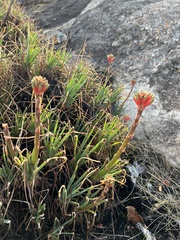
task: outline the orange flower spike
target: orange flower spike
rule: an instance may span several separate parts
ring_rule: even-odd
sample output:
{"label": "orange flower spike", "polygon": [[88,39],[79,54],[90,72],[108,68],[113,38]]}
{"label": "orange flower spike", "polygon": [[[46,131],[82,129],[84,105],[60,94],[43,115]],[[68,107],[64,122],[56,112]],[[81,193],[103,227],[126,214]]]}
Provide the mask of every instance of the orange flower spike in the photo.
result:
{"label": "orange flower spike", "polygon": [[47,79],[42,77],[43,76],[35,76],[31,81],[32,87],[35,95],[43,95],[46,90],[48,89],[49,85]]}
{"label": "orange flower spike", "polygon": [[136,93],[133,98],[139,110],[143,111],[145,108],[146,107],[150,105],[154,100],[154,95],[151,93],[150,92],[148,93],[144,91],[139,91],[141,92]]}
{"label": "orange flower spike", "polygon": [[112,64],[114,62],[115,58],[113,54],[108,54],[107,56],[107,60],[109,64]]}

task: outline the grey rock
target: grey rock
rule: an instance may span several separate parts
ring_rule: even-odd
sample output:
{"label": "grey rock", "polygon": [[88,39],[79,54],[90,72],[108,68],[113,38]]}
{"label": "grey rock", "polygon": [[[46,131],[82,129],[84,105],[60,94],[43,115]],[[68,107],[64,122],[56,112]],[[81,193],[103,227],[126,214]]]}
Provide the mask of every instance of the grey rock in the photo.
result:
{"label": "grey rock", "polygon": [[48,29],[58,27],[72,19],[78,17],[85,7],[89,4],[91,0],[52,0],[50,1],[46,0],[36,1],[32,0],[28,0],[28,4],[24,4],[25,6],[25,10],[31,17],[35,19],[39,27],[44,29]]}
{"label": "grey rock", "polygon": [[39,4],[45,4],[50,2],[52,0],[17,0],[17,4],[22,5],[31,5],[34,4],[32,5]]}
{"label": "grey rock", "polygon": [[47,30],[43,31],[43,35],[47,36],[46,37],[50,42],[51,44],[52,42],[53,38],[54,40],[54,44],[56,45],[60,45],[65,42],[67,41],[67,35],[65,33],[58,29],[50,29],[52,30]]}
{"label": "grey rock", "polygon": [[[151,143],[155,150],[164,155],[168,161],[176,166],[180,167],[180,78],[180,47],[179,43],[180,33],[180,23],[179,19],[180,5],[179,0],[79,0],[53,0],[48,3],[36,5],[32,4],[25,7],[26,11],[37,21],[38,26],[47,29],[57,29],[69,37],[68,45],[70,49],[75,50],[81,49],[86,40],[86,53],[91,56],[94,66],[107,66],[106,56],[110,53],[114,54],[116,58],[113,66],[116,73],[116,83],[123,81],[125,85],[126,93],[130,88],[130,81],[134,78],[137,82],[134,92],[140,89],[151,91],[155,94],[155,102],[144,111],[141,121],[137,129],[136,137],[142,139]],[[131,97],[125,106],[125,112],[133,118],[136,113],[136,107]]]}

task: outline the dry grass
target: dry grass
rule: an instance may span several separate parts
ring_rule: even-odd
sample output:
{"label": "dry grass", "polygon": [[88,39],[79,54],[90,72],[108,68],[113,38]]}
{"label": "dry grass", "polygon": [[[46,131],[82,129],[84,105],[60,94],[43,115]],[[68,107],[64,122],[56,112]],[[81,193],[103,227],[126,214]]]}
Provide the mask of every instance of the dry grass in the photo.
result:
{"label": "dry grass", "polygon": [[174,239],[174,240],[179,238],[180,220],[180,204],[179,200],[180,192],[179,169],[173,167],[159,154],[154,150],[151,144],[144,144],[140,142],[140,147],[136,149],[137,152],[135,156],[133,157],[134,161],[138,161],[138,164],[144,168],[143,173],[140,174],[136,182],[135,187],[136,194],[131,196],[130,199],[136,202],[135,205],[138,209],[138,200],[141,205],[139,209],[149,229],[153,232],[157,239]]}

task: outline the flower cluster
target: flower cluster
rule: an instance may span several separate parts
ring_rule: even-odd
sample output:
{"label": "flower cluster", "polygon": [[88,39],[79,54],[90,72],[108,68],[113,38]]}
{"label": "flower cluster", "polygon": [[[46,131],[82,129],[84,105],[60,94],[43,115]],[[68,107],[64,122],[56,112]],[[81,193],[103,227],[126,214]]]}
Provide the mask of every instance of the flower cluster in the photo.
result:
{"label": "flower cluster", "polygon": [[32,87],[35,95],[43,95],[46,90],[48,89],[49,85],[47,79],[42,77],[43,76],[35,76],[31,81]]}
{"label": "flower cluster", "polygon": [[146,107],[150,105],[154,100],[154,95],[152,93],[148,92],[141,90],[143,91],[140,91],[134,95],[133,100],[134,98],[134,101],[136,104],[139,110],[143,111],[145,108]]}
{"label": "flower cluster", "polygon": [[112,64],[114,62],[115,58],[113,54],[108,54],[107,56],[107,60],[109,64]]}

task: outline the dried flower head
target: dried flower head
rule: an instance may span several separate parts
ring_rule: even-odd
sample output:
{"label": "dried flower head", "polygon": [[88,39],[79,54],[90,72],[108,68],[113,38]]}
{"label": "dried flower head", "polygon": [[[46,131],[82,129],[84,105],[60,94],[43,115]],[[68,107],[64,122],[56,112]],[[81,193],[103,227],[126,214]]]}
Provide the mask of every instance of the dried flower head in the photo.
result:
{"label": "dried flower head", "polygon": [[107,60],[109,64],[112,64],[114,62],[115,58],[113,54],[108,54],[107,56]]}
{"label": "dried flower head", "polygon": [[113,187],[115,182],[115,179],[112,175],[108,174],[107,174],[103,180],[100,180],[101,183],[109,187]]}
{"label": "dried flower head", "polygon": [[152,93],[148,92],[142,90],[142,91],[139,92],[135,94],[133,98],[139,110],[143,111],[145,108],[146,107],[150,105],[154,100],[154,95]]}
{"label": "dried flower head", "polygon": [[42,77],[43,76],[35,76],[31,81],[32,86],[34,93],[34,94],[39,95],[43,95],[46,90],[48,89],[49,85],[47,79]]}

